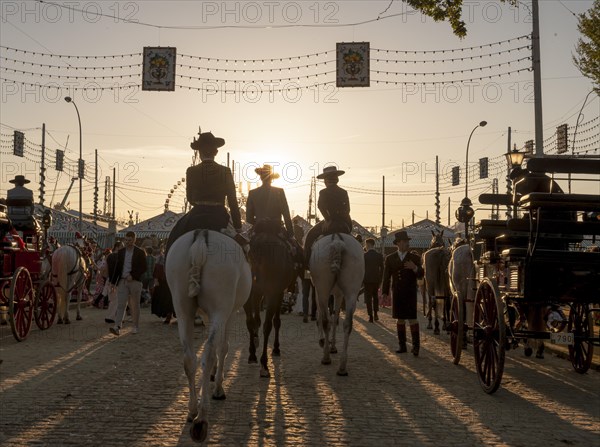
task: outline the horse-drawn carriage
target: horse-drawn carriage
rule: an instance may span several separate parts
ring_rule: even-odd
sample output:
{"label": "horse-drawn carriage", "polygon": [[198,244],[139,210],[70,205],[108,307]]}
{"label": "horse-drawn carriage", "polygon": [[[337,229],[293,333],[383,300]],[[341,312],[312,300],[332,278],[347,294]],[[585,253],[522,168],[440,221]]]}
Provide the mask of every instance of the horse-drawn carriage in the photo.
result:
{"label": "horse-drawn carriage", "polygon": [[8,321],[11,326],[12,332],[17,341],[25,340],[30,331],[33,319],[41,330],[45,330],[53,324],[56,314],[57,306],[55,289],[50,282],[50,264],[44,257],[41,247],[41,241],[36,230],[24,228],[22,238],[14,232],[13,227],[7,215],[5,206],[0,204],[0,319],[4,322]]}
{"label": "horse-drawn carriage", "polygon": [[[521,341],[525,342],[525,355],[531,355],[533,351],[528,342],[534,339],[538,345],[537,356],[543,359],[543,341],[567,345],[572,365],[577,372],[584,373],[590,368],[594,345],[599,346],[600,339],[594,332],[592,312],[600,310],[593,307],[600,299],[600,252],[588,249],[600,234],[600,221],[597,216],[600,206],[600,194],[572,194],[554,190],[551,186],[545,191],[536,191],[520,194],[516,182],[513,195],[481,195],[480,202],[484,205],[505,205],[512,208],[515,218],[506,220],[484,220],[477,226],[471,248],[470,284],[465,293],[458,293],[457,274],[452,278],[454,293],[451,306],[451,349],[455,364],[459,362],[467,332],[471,329],[476,368],[480,384],[488,394],[498,390],[503,374],[506,350],[517,347]],[[578,180],[592,181],[593,190],[598,191],[600,164],[599,159],[573,159],[561,157],[530,158],[526,170],[553,185],[556,174],[567,174]]]}

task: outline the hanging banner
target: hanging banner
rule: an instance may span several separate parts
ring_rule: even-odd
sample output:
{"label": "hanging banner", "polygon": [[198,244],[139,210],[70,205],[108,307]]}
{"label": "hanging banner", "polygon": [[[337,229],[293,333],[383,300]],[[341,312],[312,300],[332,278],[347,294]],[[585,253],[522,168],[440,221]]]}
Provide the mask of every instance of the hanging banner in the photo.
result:
{"label": "hanging banner", "polygon": [[174,91],[175,87],[176,48],[172,47],[144,47],[142,90],[155,91]]}
{"label": "hanging banner", "polygon": [[336,55],[337,63],[337,78],[336,83],[337,87],[370,87],[370,42],[354,42],[352,43],[337,43]]}

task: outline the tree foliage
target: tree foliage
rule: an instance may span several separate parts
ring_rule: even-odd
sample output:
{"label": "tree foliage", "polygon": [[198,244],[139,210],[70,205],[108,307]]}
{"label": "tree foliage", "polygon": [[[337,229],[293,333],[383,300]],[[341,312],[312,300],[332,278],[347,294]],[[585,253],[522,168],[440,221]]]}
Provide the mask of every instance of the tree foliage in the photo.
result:
{"label": "tree foliage", "polygon": [[[465,37],[467,33],[466,23],[462,20],[463,6],[463,0],[402,0],[416,10],[434,19],[434,21],[443,21],[447,20],[450,24],[455,35],[461,38]],[[516,6],[517,0],[500,0]]]}
{"label": "tree foliage", "polygon": [[576,48],[576,55],[573,56],[573,61],[582,74],[592,80],[596,93],[600,95],[600,0],[595,0],[593,6],[585,13],[579,15],[578,28],[583,37],[579,39]]}

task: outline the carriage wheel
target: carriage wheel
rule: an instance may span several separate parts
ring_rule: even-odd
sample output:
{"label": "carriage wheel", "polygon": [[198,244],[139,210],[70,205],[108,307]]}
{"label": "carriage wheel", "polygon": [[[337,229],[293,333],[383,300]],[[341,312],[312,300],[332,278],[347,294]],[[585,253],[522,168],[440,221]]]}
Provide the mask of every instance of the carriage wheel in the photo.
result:
{"label": "carriage wheel", "polygon": [[40,330],[44,330],[49,328],[53,323],[56,316],[57,308],[57,298],[55,290],[51,283],[48,281],[44,281],[38,289],[34,316],[36,324]]}
{"label": "carriage wheel", "polygon": [[457,294],[453,294],[450,311],[450,345],[453,358],[453,363],[457,365],[459,364],[464,340],[465,331],[463,306],[459,299]]}
{"label": "carriage wheel", "polygon": [[480,384],[486,393],[491,394],[497,390],[501,382],[504,367],[505,355],[506,332],[504,319],[503,306],[497,286],[491,279],[485,278],[478,287],[475,300],[473,342],[476,367]]}
{"label": "carriage wheel", "polygon": [[571,362],[576,372],[583,374],[590,368],[593,354],[593,345],[590,340],[593,338],[593,322],[590,318],[589,308],[588,304],[577,303],[572,306],[569,314],[568,327],[568,332],[573,332],[574,336],[574,344],[568,347]]}
{"label": "carriage wheel", "polygon": [[34,291],[29,271],[24,267],[19,267],[14,273],[11,283],[9,299],[9,318],[13,334],[17,341],[21,341],[26,338],[30,330],[33,318],[34,300]]}

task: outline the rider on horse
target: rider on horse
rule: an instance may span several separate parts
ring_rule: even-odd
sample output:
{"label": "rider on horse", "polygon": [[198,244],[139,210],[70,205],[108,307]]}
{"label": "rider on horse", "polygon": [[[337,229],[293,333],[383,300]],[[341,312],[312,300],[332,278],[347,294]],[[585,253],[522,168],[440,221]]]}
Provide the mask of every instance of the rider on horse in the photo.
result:
{"label": "rider on horse", "polygon": [[[262,182],[262,186],[249,191],[246,207],[246,221],[253,225],[253,230],[255,234],[264,231],[270,231],[274,232],[289,245],[293,257],[301,266],[303,259],[300,246],[294,238],[294,230],[285,193],[282,188],[275,187],[271,184],[273,180],[279,178],[279,174],[274,173],[271,166],[266,164],[262,167],[254,170],[260,177]],[[283,217],[283,225],[281,220]]]}
{"label": "rider on horse", "polygon": [[186,196],[188,201],[193,207],[190,212],[183,216],[175,225],[169,236],[167,244],[167,250],[178,237],[189,231],[197,229],[207,229],[217,231],[227,228],[230,216],[224,205],[225,198],[228,204],[233,226],[237,233],[241,232],[241,217],[237,199],[235,186],[230,168],[218,164],[214,160],[219,148],[225,144],[225,140],[214,136],[211,132],[199,133],[199,139],[195,138],[190,145],[193,150],[199,151],[201,163],[197,165],[189,167],[186,172]]}
{"label": "rider on horse", "polygon": [[350,208],[349,199],[347,191],[338,186],[339,176],[343,175],[345,171],[339,170],[334,166],[329,166],[324,168],[322,173],[316,177],[324,180],[326,188],[320,191],[317,205],[325,220],[316,224],[308,233],[305,240],[305,259],[307,267],[310,260],[312,245],[318,237],[324,234],[339,233],[345,233],[350,234],[352,230],[352,220],[350,216]]}

